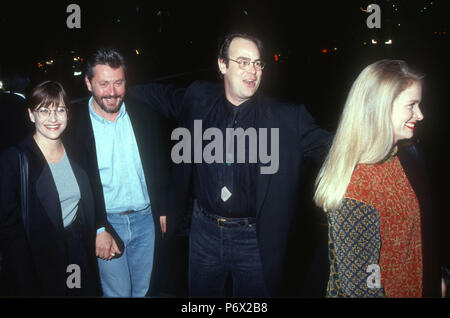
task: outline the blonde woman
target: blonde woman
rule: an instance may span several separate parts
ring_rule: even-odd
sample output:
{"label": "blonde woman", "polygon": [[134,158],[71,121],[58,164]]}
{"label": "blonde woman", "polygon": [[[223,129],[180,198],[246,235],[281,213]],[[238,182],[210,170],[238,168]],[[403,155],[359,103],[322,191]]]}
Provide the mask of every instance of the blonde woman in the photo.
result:
{"label": "blonde woman", "polygon": [[315,203],[327,212],[329,225],[329,248],[330,274],[327,289],[327,297],[408,297],[439,296],[440,270],[436,257],[436,242],[433,237],[431,207],[427,193],[426,177],[414,145],[402,147],[399,142],[412,138],[416,124],[424,118],[419,106],[422,98],[422,75],[412,70],[404,61],[392,60],[382,60],[367,66],[360,74],[350,90],[331,149],[320,171],[316,181]]}

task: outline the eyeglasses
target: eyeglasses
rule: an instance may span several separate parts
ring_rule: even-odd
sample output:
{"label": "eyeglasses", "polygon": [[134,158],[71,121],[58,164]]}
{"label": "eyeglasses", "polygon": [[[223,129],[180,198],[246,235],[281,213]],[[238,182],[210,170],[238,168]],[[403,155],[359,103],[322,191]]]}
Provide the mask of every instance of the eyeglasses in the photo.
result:
{"label": "eyeglasses", "polygon": [[237,63],[238,63],[240,69],[244,70],[248,70],[250,66],[252,63],[256,70],[259,70],[257,71],[264,69],[265,65],[265,63],[264,62],[259,60],[255,61],[243,60],[245,59],[236,60],[229,58],[227,59]]}
{"label": "eyeglasses", "polygon": [[41,120],[44,120],[50,117],[51,113],[54,112],[57,118],[62,119],[66,118],[67,117],[67,113],[68,111],[66,107],[58,107],[55,109],[51,109],[44,107],[42,107],[35,111],[38,115]]}

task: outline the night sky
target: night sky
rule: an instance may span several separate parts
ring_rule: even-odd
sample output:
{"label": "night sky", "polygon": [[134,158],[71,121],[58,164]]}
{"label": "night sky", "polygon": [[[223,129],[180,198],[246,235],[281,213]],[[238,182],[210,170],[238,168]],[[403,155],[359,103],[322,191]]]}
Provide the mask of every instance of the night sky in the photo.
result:
{"label": "night sky", "polygon": [[[195,0],[133,1],[110,2],[103,1],[73,1],[43,2],[4,1],[0,6],[0,26],[2,37],[0,76],[9,68],[17,66],[30,70],[33,84],[45,79],[59,80],[66,86],[72,98],[84,97],[88,94],[83,82],[83,74],[74,77],[74,72],[83,72],[83,59],[92,48],[105,45],[119,48],[126,57],[129,64],[128,84],[133,84],[187,72],[193,73],[173,80],[184,85],[195,79],[218,80],[216,54],[220,37],[229,32],[247,32],[259,36],[265,43],[264,57],[267,62],[261,89],[266,94],[305,103],[313,114],[324,127],[334,130],[350,86],[360,71],[369,64],[382,58],[403,59],[427,75],[422,106],[426,117],[423,126],[423,135],[431,144],[442,143],[449,130],[443,120],[448,115],[450,36],[449,38],[450,1],[443,0],[427,1],[420,0],[340,1],[202,1]],[[369,29],[365,23],[370,14],[362,11],[373,1],[381,7],[381,29]],[[81,9],[81,29],[69,29],[65,23],[69,15],[65,10],[70,3],[77,3]],[[76,64],[73,60],[74,56],[81,58]],[[384,43],[392,39],[391,46]],[[46,65],[51,59],[54,64]]]}
{"label": "night sky", "polygon": [[[449,59],[450,53],[450,0],[399,0],[293,1],[274,0],[270,1],[207,1],[185,0],[136,1],[130,0],[117,2],[72,0],[55,2],[43,1],[2,1],[0,5],[0,31],[2,42],[0,53],[0,78],[11,66],[29,70],[33,84],[46,79],[59,80],[73,99],[89,96],[83,80],[83,62],[89,51],[99,46],[112,46],[120,49],[129,64],[127,83],[131,85],[156,80],[185,86],[195,79],[218,80],[216,53],[220,37],[230,32],[244,32],[258,35],[265,43],[264,58],[267,63],[260,90],[267,95],[304,103],[321,126],[334,132],[351,84],[364,67],[382,58],[400,59],[405,60],[426,75],[421,107],[425,118],[417,130],[417,137],[426,155],[434,190],[433,194],[438,200],[444,227],[450,220],[446,198],[450,192],[448,158],[450,75]],[[363,11],[371,2],[381,6],[381,29],[369,29],[365,23],[370,14]],[[81,29],[68,29],[66,8],[72,2],[81,7]],[[80,76],[74,76],[74,72],[82,72]],[[172,75],[174,79],[160,79]]]}
{"label": "night sky", "polygon": [[[133,54],[138,48],[142,64],[150,61],[159,66],[152,69],[152,76],[173,74],[177,72],[215,66],[215,54],[219,37],[231,31],[246,31],[260,36],[265,41],[267,57],[272,59],[274,53],[290,54],[297,64],[314,58],[321,50],[336,47],[340,50],[339,54],[346,54],[351,58],[362,53],[376,57],[381,52],[360,52],[362,42],[370,41],[371,35],[394,39],[392,50],[397,50],[407,56],[418,60],[427,54],[427,48],[441,41],[448,51],[449,36],[440,33],[448,31],[450,8],[449,1],[398,0],[366,1],[355,0],[345,1],[203,1],[188,0],[182,1],[167,0],[161,1],[124,1],[118,2],[96,1],[73,1],[44,2],[3,1],[0,8],[0,26],[3,39],[1,66],[7,63],[7,59],[19,59],[36,65],[37,60],[51,58],[55,55],[74,50],[81,54],[95,46],[108,45],[119,47],[126,53]],[[366,8],[372,1],[381,6],[381,29],[369,29],[366,25],[367,14],[359,9]],[[81,9],[81,29],[68,29],[65,21],[70,14],[65,12],[69,3],[77,3]]]}
{"label": "night sky", "polygon": [[[3,1],[0,8],[0,26],[3,44],[0,53],[0,76],[9,68],[17,66],[30,70],[33,84],[45,79],[61,80],[73,99],[85,97],[88,93],[83,82],[84,58],[92,48],[105,45],[119,48],[126,57],[129,65],[128,84],[141,83],[169,76],[176,76],[170,82],[185,85],[195,79],[218,80],[216,54],[220,37],[229,32],[247,32],[259,36],[265,43],[264,57],[267,63],[261,88],[262,92],[277,97],[305,103],[321,125],[330,130],[334,130],[351,84],[362,69],[370,63],[383,58],[403,59],[427,75],[422,105],[426,120],[417,132],[433,152],[440,153],[447,145],[448,128],[443,119],[448,117],[450,36],[450,1],[443,0],[427,1],[420,0],[338,1],[206,1],[192,0],[136,1],[132,0],[116,2],[100,1],[73,1],[44,2]],[[377,3],[381,9],[381,29],[369,29],[365,23],[370,14],[362,11],[371,3]],[[70,3],[79,4],[81,11],[81,29],[69,29],[65,22],[70,15],[66,10]],[[187,72],[192,75],[176,77]],[[384,43],[392,39],[391,46]],[[73,57],[82,58],[75,63]],[[51,59],[54,64],[46,65]]]}
{"label": "night sky", "polygon": [[[259,36],[265,43],[264,57],[267,62],[261,89],[266,94],[305,103],[321,125],[330,130],[334,130],[351,84],[362,69],[370,63],[383,58],[403,59],[427,75],[422,105],[426,118],[417,133],[432,150],[439,154],[447,145],[448,128],[443,119],[448,117],[450,36],[450,1],[396,0],[362,1],[202,1],[195,0],[133,1],[110,2],[104,1],[73,1],[41,2],[3,1],[0,7],[0,26],[2,37],[0,76],[9,68],[17,66],[30,70],[33,84],[45,79],[60,80],[74,99],[89,95],[83,83],[83,74],[74,77],[74,72],[84,72],[83,59],[92,48],[105,45],[119,48],[126,57],[129,64],[128,85],[175,75],[176,79],[167,81],[186,85],[194,79],[218,80],[216,54],[220,37],[229,32],[247,32]],[[365,23],[370,14],[362,11],[371,3],[377,3],[381,9],[381,29],[369,29]],[[70,3],[77,3],[81,9],[81,29],[69,29],[65,23],[69,15],[65,10]],[[187,72],[191,75],[177,77],[178,74]],[[82,58],[75,63],[73,57]],[[393,44],[384,44],[391,39]],[[54,64],[46,65],[51,59]]]}

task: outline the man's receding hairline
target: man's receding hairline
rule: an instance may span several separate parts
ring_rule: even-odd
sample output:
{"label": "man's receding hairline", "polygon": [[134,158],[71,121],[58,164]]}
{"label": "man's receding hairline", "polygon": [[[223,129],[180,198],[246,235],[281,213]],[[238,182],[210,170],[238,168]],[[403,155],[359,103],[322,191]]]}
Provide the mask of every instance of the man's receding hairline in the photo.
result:
{"label": "man's receding hairline", "polygon": [[242,37],[236,37],[232,39],[228,48],[228,59],[230,56],[230,52],[233,42],[234,41],[238,39],[239,39],[252,43],[256,48],[260,57],[258,58],[261,59],[261,52],[259,48],[257,43],[256,42],[246,38]]}

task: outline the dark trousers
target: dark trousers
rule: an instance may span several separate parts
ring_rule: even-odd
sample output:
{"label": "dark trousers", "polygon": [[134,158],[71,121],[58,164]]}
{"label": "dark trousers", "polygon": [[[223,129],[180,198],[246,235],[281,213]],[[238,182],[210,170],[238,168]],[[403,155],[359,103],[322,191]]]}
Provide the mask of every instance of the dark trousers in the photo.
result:
{"label": "dark trousers", "polygon": [[68,264],[79,266],[79,278],[81,283],[80,285],[72,286],[71,282],[75,282],[76,280],[72,274],[76,275],[77,270],[73,269],[67,273],[67,296],[79,296],[83,297],[88,296],[99,296],[100,286],[95,274],[93,266],[89,261],[85,246],[83,245],[84,225],[80,217],[77,217],[75,221],[64,229],[68,258]]}
{"label": "dark trousers", "polygon": [[[269,297],[264,280],[256,233],[256,225],[255,220],[236,218],[223,218],[209,213],[203,210],[195,202],[190,234],[189,271],[189,296],[194,297],[226,297],[226,280],[231,275],[232,283],[232,297]],[[223,222],[217,222],[217,218],[226,220]]]}

